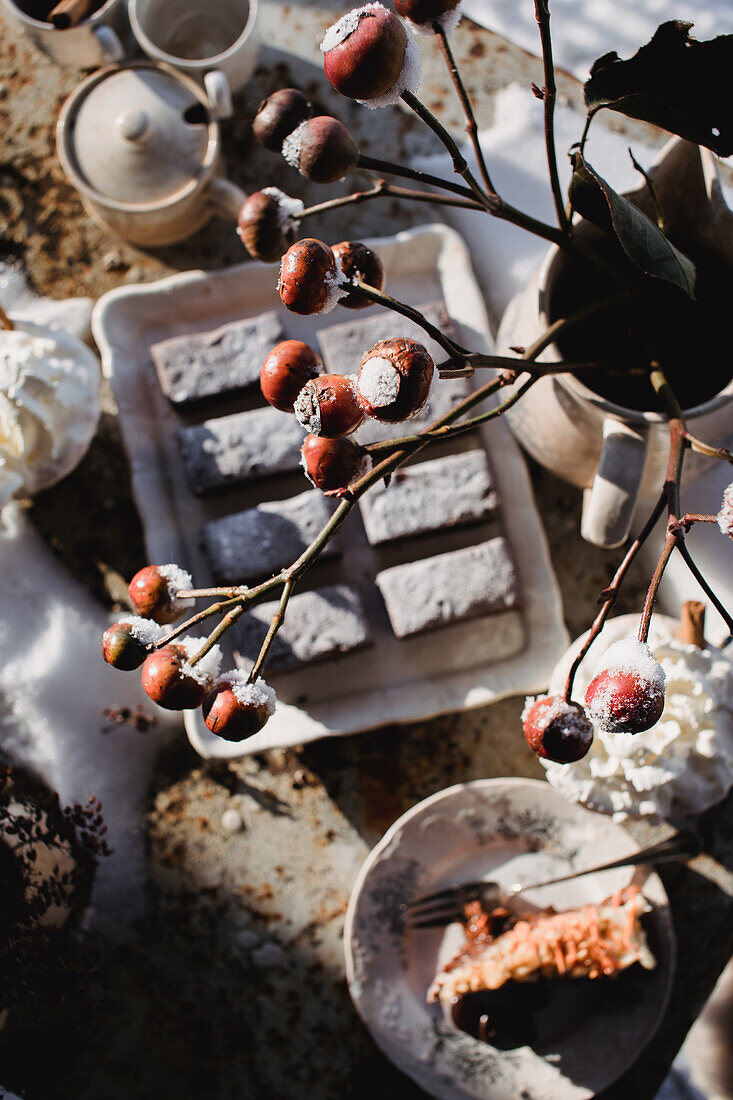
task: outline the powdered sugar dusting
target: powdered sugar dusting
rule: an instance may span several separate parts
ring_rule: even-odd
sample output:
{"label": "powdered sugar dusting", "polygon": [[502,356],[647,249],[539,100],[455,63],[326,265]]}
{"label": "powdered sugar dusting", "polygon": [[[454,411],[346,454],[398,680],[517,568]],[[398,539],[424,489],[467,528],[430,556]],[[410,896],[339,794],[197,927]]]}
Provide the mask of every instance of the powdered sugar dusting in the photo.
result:
{"label": "powdered sugar dusting", "polygon": [[401,71],[396,82],[390,90],[382,95],[370,99],[358,100],[360,104],[370,109],[374,109],[399,104],[402,94],[406,91],[417,92],[421,81],[422,71],[419,46],[411,36],[406,27],[406,47]]}
{"label": "powdered sugar dusting", "polygon": [[440,25],[446,35],[450,36],[456,29],[463,15],[462,8],[460,1],[453,10],[447,11],[435,18],[422,23],[418,23],[409,18],[405,20],[410,29],[421,35],[428,35],[433,34],[433,24],[436,23]]}
{"label": "powdered sugar dusting", "polygon": [[302,201],[285,193],[276,187],[268,187],[263,189],[263,193],[276,200],[278,222],[281,228],[285,233],[299,225],[299,217],[305,207]]}
{"label": "powdered sugar dusting", "polygon": [[733,538],[733,481],[724,491],[721,508],[717,516],[718,525],[722,533]]}
{"label": "powdered sugar dusting", "polygon": [[198,652],[206,641],[205,637],[196,637],[186,636],[177,640],[175,644],[180,645],[184,651],[187,659],[181,664],[181,671],[185,674],[190,676],[202,685],[208,686],[217,676],[221,665],[222,653],[218,644],[214,645],[203,658],[194,665],[188,663]]}
{"label": "powdered sugar dusting", "polygon": [[345,14],[342,18],[328,28],[320,46],[321,51],[325,54],[346,40],[357,28],[360,21],[363,16],[379,11],[388,10],[380,3],[369,3],[361,7],[353,9]]}
{"label": "powdered sugar dusting", "polygon": [[382,357],[375,356],[365,361],[361,366],[358,377],[357,388],[362,397],[374,407],[381,408],[391,405],[396,399],[400,388],[401,376],[391,361]]}
{"label": "powdered sugar dusting", "polygon": [[276,709],[276,694],[273,688],[265,682],[263,678],[259,677],[252,683],[248,683],[248,674],[241,670],[230,670],[221,675],[218,682],[230,688],[238,701],[244,705],[262,706],[266,707],[268,715],[272,716]]}
{"label": "powdered sugar dusting", "polygon": [[177,615],[194,605],[194,599],[179,599],[176,595],[177,591],[190,590],[194,586],[191,575],[175,563],[170,563],[158,566],[158,570],[167,582],[172,609]]}
{"label": "powdered sugar dusting", "polygon": [[147,647],[152,647],[158,644],[166,633],[166,628],[150,619],[134,616],[128,616],[119,620],[120,624],[129,625],[131,636]]}
{"label": "powdered sugar dusting", "polygon": [[[300,156],[303,136],[308,120],[305,120],[284,139],[281,149],[282,155],[289,165],[299,170],[300,166]],[[273,188],[268,190],[278,190]]]}

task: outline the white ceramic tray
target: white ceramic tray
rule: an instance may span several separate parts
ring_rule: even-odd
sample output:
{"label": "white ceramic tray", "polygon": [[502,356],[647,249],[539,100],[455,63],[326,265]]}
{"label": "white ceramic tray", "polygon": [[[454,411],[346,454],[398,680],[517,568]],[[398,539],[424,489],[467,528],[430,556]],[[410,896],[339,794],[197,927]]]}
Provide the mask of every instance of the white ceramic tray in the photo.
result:
{"label": "white ceramic tray", "polygon": [[[234,757],[272,747],[299,744],[326,735],[351,733],[388,723],[411,722],[441,713],[485,704],[510,694],[541,691],[568,642],[557,586],[523,460],[505,424],[497,420],[482,435],[502,503],[499,524],[513,551],[523,599],[524,646],[502,660],[481,661],[492,619],[480,619],[402,642],[394,638],[382,610],[371,649],[301,670],[271,676],[279,697],[278,710],[265,729],[242,745],[233,745],[209,734],[198,711],[186,713],[186,727],[193,745],[204,757]],[[133,490],[144,528],[149,560],[178,562],[190,570],[199,586],[211,584],[209,568],[198,542],[204,520],[285,494],[276,480],[262,481],[255,487],[208,500],[193,497],[186,483],[175,440],[177,427],[227,410],[219,408],[182,417],[162,395],[149,354],[150,345],[169,336],[213,328],[234,319],[277,308],[287,335],[314,343],[316,330],[348,319],[340,308],[325,316],[299,318],[283,309],[276,292],[277,265],[244,264],[214,273],[191,271],[152,284],[120,288],[102,296],[95,309],[92,327],[117,398],[121,428],[131,464]],[[461,341],[478,350],[490,350],[491,338],[485,307],[462,238],[444,225],[429,225],[388,238],[368,241],[384,262],[389,292],[413,305],[443,298]],[[365,571],[364,540],[353,515],[344,527],[348,542],[341,565],[355,575]],[[304,482],[291,483],[285,495],[308,488]],[[419,556],[434,552],[427,541]],[[359,533],[360,549],[349,528]]]}

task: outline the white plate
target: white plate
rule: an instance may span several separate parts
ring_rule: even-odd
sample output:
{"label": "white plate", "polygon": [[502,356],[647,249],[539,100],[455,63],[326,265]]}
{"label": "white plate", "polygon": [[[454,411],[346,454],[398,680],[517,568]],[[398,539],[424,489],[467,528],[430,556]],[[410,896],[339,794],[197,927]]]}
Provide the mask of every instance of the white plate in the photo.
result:
{"label": "white plate", "polygon": [[[376,644],[363,652],[271,677],[279,697],[278,711],[263,730],[241,746],[217,738],[206,729],[199,711],[186,714],[186,727],[193,745],[202,756],[235,757],[273,747],[300,744],[326,735],[351,733],[386,723],[411,722],[441,713],[482,705],[508,695],[541,691],[569,641],[562,620],[561,602],[524,462],[506,425],[501,421],[487,425],[482,437],[502,502],[499,520],[512,549],[522,590],[524,643],[517,653],[496,660],[490,619],[460,623],[436,633],[399,641],[393,636],[376,590],[367,587]],[[182,419],[161,393],[149,355],[150,344],[175,334],[212,329],[232,319],[277,309],[287,335],[313,342],[318,329],[345,321],[343,309],[324,316],[296,317],[283,308],[276,292],[277,266],[251,263],[212,273],[192,271],[151,284],[120,288],[104,295],[95,308],[92,327],[117,398],[122,434],[130,459],[134,494],[144,527],[149,561],[177,561],[189,569],[200,586],[211,584],[208,565],[198,541],[201,524],[226,507],[233,511],[284,493],[271,479],[223,498],[195,498],[188,489],[174,438]],[[492,347],[485,308],[464,243],[454,230],[433,224],[387,238],[368,241],[384,261],[389,291],[400,299],[417,304],[442,298],[462,340],[478,351]],[[347,543],[340,568],[349,567],[352,575],[373,576],[375,563],[354,516],[342,529]],[[427,539],[421,546],[421,557],[437,552]],[[307,488],[300,477],[294,492]],[[187,414],[188,422],[207,414]]]}
{"label": "white plate", "polygon": [[[617,1080],[653,1035],[666,1007],[674,968],[674,938],[666,893],[656,873],[645,878],[642,891],[654,908],[648,916],[650,943],[658,960],[657,969],[634,976],[632,995],[621,986],[614,997],[614,979],[604,980],[609,992],[608,1002],[596,992],[594,1011],[566,1023],[549,1049],[536,1051],[527,1045],[505,1052],[473,1039],[445,1022],[439,1006],[426,1004],[425,996],[438,961],[460,938],[460,929],[409,931],[404,928],[401,906],[412,897],[446,885],[483,877],[506,883],[530,881],[627,855],[639,849],[629,834],[609,820],[567,801],[544,782],[522,779],[490,779],[451,787],[414,806],[391,827],[364,863],[351,897],[344,932],[347,976],[354,1004],[383,1052],[426,1091],[445,1100],[583,1100]],[[593,875],[525,895],[529,901],[562,909],[599,902],[631,881],[633,868]]]}

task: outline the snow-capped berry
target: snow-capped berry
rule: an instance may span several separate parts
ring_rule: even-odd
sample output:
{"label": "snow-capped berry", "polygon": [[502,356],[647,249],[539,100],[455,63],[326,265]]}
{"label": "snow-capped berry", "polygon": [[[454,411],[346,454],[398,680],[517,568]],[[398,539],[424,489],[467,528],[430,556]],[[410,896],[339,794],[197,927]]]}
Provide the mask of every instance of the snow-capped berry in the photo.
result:
{"label": "snow-capped berry", "polygon": [[364,418],[364,412],[359,403],[352,378],[343,375],[323,374],[313,379],[302,388],[294,404],[294,412],[299,423],[309,432],[315,435],[331,439],[350,434],[357,428]]}
{"label": "snow-capped berry", "polygon": [[566,701],[562,696],[541,696],[536,698],[528,696],[522,715],[523,729],[528,745],[540,757],[564,764],[574,762],[585,756],[590,748],[594,733],[592,724],[579,704]]}
{"label": "snow-capped berry", "polygon": [[347,292],[340,289],[341,274],[331,248],[319,240],[312,238],[304,238],[291,246],[282,258],[278,288],[279,295],[284,305],[291,311],[303,315],[329,312]]}
{"label": "snow-capped berry", "polygon": [[285,88],[275,92],[260,103],[252,125],[254,135],[260,144],[271,151],[280,152],[286,138],[311,115],[311,104],[303,93],[293,88]]}
{"label": "snow-capped berry", "polygon": [[[378,255],[371,249],[359,242],[345,241],[332,246],[333,252],[347,281],[361,281],[378,290],[382,290],[384,285],[384,268]],[[339,304],[349,309],[359,309],[367,307],[372,304],[370,299],[350,293],[341,299]]]}
{"label": "snow-capped berry", "polygon": [[330,116],[318,116],[302,123],[283,143],[282,152],[287,162],[300,171],[303,176],[317,183],[330,183],[341,179],[356,168],[359,158],[359,149],[348,129],[338,120]]}
{"label": "snow-capped berry", "polygon": [[249,196],[242,205],[238,217],[238,232],[244,246],[253,258],[266,262],[272,262],[280,258],[294,239],[299,214],[304,208],[302,202],[273,187],[268,187]]}
{"label": "snow-capped berry", "polygon": [[586,692],[585,703],[589,716],[604,731],[615,733],[640,733],[654,726],[663,713],[665,697],[665,672],[645,643],[630,638],[618,641],[609,647]]}
{"label": "snow-capped berry", "polygon": [[127,622],[115,622],[102,635],[102,656],[107,663],[120,670],[131,671],[141,667],[150,649],[134,634],[132,625]]}
{"label": "snow-capped berry", "polygon": [[192,579],[189,573],[172,563],[164,565],[149,565],[137,572],[130,582],[128,590],[130,598],[136,610],[141,617],[151,619],[160,624],[171,623],[181,616],[194,602],[190,599],[177,599],[177,592],[192,588]]}
{"label": "snow-capped berry", "polygon": [[328,495],[343,495],[350,485],[368,472],[371,467],[371,459],[366,451],[347,437],[328,439],[310,433],[306,438],[301,451],[301,464],[307,476],[314,486]]}
{"label": "snow-capped berry", "polygon": [[404,338],[398,338],[380,342],[364,354],[357,379],[357,397],[364,412],[373,419],[390,423],[402,421],[414,415],[422,409],[428,398],[434,372],[434,363],[426,349],[416,341]]}
{"label": "snow-capped berry", "polygon": [[187,663],[187,655],[183,645],[172,643],[149,655],[144,662],[142,670],[142,685],[149,697],[162,708],[172,710],[180,710],[194,708],[200,705],[206,692],[207,684],[194,674]]}
{"label": "snow-capped berry", "polygon": [[247,673],[237,670],[233,670],[222,675],[205,696],[202,706],[206,726],[213,733],[230,742],[240,742],[260,731],[275,711],[275,692],[259,676],[254,683],[248,683]]}
{"label": "snow-capped berry", "polygon": [[717,519],[718,525],[722,533],[733,538],[733,481],[724,491],[720,510],[717,515]]}
{"label": "snow-capped berry", "polygon": [[422,33],[432,33],[434,24],[438,22],[446,33],[450,33],[454,30],[461,18],[460,7],[461,0],[394,0],[395,9],[400,16],[409,20],[410,24],[418,31]]}
{"label": "snow-capped berry", "polygon": [[322,368],[321,358],[309,345],[299,340],[286,340],[277,344],[266,357],[260,372],[260,384],[263,395],[269,404],[281,411],[292,413],[294,402],[304,385],[319,374]]}
{"label": "snow-capped berry", "polygon": [[331,85],[343,95],[371,106],[381,106],[396,102],[405,90],[417,90],[420,78],[419,52],[399,18],[380,3],[370,3],[349,12],[328,29],[320,47],[324,55],[324,72]]}

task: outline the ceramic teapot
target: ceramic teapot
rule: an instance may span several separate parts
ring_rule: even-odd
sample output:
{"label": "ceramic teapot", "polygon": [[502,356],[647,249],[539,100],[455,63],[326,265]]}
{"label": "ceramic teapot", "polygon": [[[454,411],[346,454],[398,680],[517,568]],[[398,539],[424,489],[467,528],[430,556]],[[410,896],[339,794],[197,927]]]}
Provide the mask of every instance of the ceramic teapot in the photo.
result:
{"label": "ceramic teapot", "polygon": [[[581,532],[586,541],[605,547],[618,546],[627,538],[638,501],[657,496],[663,483],[668,453],[667,421],[661,413],[637,410],[600,395],[578,377],[570,374],[541,378],[506,415],[513,433],[534,459],[584,492]],[[650,173],[671,237],[691,241],[715,255],[728,270],[733,270],[733,215],[724,200],[713,153],[676,137],[664,147]],[[552,298],[565,258],[554,246],[533,279],[510,303],[500,325],[497,341],[500,352],[508,354],[513,346],[528,346],[545,332],[552,318]],[[733,380],[729,380],[714,396],[685,410],[689,431],[713,445],[729,446],[733,431]],[[687,452],[683,481],[687,484],[703,473],[714,460]],[[647,185],[626,195],[653,218],[655,212]],[[563,357],[557,346],[552,344],[538,358],[555,362]],[[700,370],[700,364],[690,363],[690,371]],[[594,229],[582,223],[578,231]]]}
{"label": "ceramic teapot", "polygon": [[224,178],[216,107],[206,100],[204,91],[192,79],[149,60],[107,67],[89,76],[75,89],[62,108],[56,129],[57,151],[65,173],[81,194],[85,207],[95,220],[135,244],[153,248],[180,242],[200,230],[215,214],[235,222],[246,193]]}

